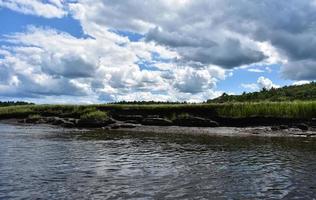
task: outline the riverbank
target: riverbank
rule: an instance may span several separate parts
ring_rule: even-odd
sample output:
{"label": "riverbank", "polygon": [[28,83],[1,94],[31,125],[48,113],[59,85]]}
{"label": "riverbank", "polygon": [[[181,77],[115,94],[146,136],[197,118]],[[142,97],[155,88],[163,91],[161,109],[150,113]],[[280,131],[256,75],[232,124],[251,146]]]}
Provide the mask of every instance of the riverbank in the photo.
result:
{"label": "riverbank", "polygon": [[105,133],[111,133],[118,134],[122,133],[137,134],[147,134],[170,135],[186,135],[195,136],[228,137],[258,137],[281,138],[316,138],[316,129],[312,128],[305,130],[295,127],[264,126],[246,127],[195,127],[173,126],[158,126],[135,124],[131,124],[122,122],[118,122],[105,126],[97,128],[67,127],[60,125],[44,123],[43,121],[25,123],[20,120],[16,119],[11,119],[7,120],[0,120],[0,123],[4,124],[8,124],[22,126],[32,126],[43,125],[48,126],[51,128],[63,128],[69,132],[76,131],[74,132],[89,133],[96,133],[100,134]]}
{"label": "riverbank", "polygon": [[213,104],[165,104],[143,105],[110,105],[112,104],[83,106],[75,105],[36,105],[0,107],[0,119],[3,120],[13,119],[22,124],[50,124],[65,128],[95,128],[114,132],[125,131],[139,133],[143,132],[166,133],[197,134],[231,136],[251,136],[282,137],[286,136],[295,137],[313,137],[316,130],[316,101],[299,101],[297,102],[279,102],[275,103],[271,102],[245,103]]}
{"label": "riverbank", "polygon": [[143,133],[166,134],[179,134],[183,135],[204,136],[208,136],[231,137],[272,137],[281,138],[285,137],[306,138],[316,138],[316,130],[312,130],[304,131],[298,128],[290,128],[286,129],[272,130],[273,128],[268,126],[260,127],[215,127],[211,128],[203,127],[186,127],[170,126],[166,127],[156,126],[140,126],[133,128],[122,128],[111,130],[110,131],[116,133]]}

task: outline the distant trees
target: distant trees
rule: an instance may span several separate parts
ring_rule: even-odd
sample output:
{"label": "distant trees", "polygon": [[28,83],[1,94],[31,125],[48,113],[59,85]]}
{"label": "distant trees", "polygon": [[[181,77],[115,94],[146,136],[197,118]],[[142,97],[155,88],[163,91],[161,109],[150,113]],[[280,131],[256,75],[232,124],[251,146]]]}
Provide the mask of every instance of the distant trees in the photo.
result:
{"label": "distant trees", "polygon": [[0,107],[10,106],[23,105],[32,105],[35,103],[30,103],[22,101],[0,101]]}
{"label": "distant trees", "polygon": [[206,101],[209,103],[213,103],[236,102],[245,102],[268,101],[283,101],[306,100],[316,100],[316,84],[315,82],[311,82],[310,84],[301,85],[297,86],[286,86],[282,88],[272,88],[269,90],[264,88],[260,92],[256,92],[248,93],[245,92],[240,95],[228,95],[225,93],[221,96],[215,99]]}
{"label": "distant trees", "polygon": [[167,102],[163,101],[122,101],[118,102],[114,102],[109,104],[129,104],[133,105],[131,104],[140,105],[144,105],[159,104],[187,104],[187,102],[186,101],[182,102],[173,102],[165,101]]}

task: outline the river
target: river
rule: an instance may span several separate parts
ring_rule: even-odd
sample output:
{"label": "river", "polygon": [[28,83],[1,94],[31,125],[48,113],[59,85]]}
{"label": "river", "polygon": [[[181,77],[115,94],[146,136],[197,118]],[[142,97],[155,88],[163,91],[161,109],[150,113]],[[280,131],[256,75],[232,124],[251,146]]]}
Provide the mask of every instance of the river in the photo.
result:
{"label": "river", "polygon": [[87,133],[72,131],[45,125],[24,126],[5,124],[0,124],[0,199],[283,199],[316,199],[316,144],[314,140],[295,138],[255,138],[199,137],[176,135],[99,133],[95,132]]}

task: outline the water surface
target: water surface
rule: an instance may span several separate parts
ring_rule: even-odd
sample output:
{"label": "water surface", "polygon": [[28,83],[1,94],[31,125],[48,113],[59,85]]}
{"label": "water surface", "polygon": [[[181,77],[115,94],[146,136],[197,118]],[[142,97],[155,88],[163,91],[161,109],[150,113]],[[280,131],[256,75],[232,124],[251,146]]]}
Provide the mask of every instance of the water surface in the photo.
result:
{"label": "water surface", "polygon": [[0,199],[167,199],[283,199],[314,199],[316,195],[316,141],[295,138],[290,139],[230,138],[194,137],[186,136],[143,134],[134,135],[128,134],[73,133],[62,129],[41,125],[35,126],[21,126],[0,124]]}

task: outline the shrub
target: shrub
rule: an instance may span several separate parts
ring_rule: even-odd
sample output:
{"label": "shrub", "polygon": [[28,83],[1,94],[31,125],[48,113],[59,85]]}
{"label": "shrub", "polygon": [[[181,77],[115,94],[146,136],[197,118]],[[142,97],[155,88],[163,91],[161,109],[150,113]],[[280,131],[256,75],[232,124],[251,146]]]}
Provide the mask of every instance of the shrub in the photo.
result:
{"label": "shrub", "polygon": [[98,111],[91,111],[93,112],[89,112],[82,115],[81,116],[80,118],[86,120],[92,119],[99,120],[108,120],[109,118],[106,112]]}

